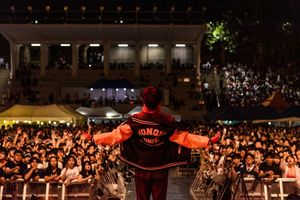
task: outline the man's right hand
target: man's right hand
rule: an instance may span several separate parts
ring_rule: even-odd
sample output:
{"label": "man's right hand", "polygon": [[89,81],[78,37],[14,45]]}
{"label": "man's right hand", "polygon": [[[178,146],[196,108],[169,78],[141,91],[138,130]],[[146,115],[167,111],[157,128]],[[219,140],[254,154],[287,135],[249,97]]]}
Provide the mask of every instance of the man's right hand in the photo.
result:
{"label": "man's right hand", "polygon": [[210,139],[212,144],[213,144],[217,143],[220,138],[221,134],[218,130],[217,134]]}
{"label": "man's right hand", "polygon": [[84,132],[82,135],[83,138],[89,141],[92,141],[93,136],[91,134]]}

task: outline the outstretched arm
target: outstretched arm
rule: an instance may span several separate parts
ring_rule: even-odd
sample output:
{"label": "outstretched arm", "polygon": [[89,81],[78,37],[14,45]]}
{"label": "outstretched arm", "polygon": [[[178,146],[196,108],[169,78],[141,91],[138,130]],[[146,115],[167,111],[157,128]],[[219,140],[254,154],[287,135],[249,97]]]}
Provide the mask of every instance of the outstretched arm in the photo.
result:
{"label": "outstretched arm", "polygon": [[194,148],[205,148],[212,144],[216,143],[219,140],[220,136],[220,132],[217,133],[214,137],[210,138],[206,136],[203,136],[192,134],[187,131],[175,131],[173,135],[169,138],[169,140],[187,148],[193,149]]}
{"label": "outstretched arm", "polygon": [[131,137],[132,133],[132,131],[129,125],[127,124],[122,124],[117,127],[117,128],[110,132],[104,133],[99,133],[93,136],[93,140],[96,144],[113,146],[114,145],[122,142],[126,140]]}

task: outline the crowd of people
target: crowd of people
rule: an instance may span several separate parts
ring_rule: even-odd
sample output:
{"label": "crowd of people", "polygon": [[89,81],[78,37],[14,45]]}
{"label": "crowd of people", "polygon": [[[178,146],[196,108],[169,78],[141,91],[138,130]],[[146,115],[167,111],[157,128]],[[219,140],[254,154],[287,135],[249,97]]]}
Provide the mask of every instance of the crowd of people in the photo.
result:
{"label": "crowd of people", "polygon": [[[88,132],[106,132],[111,130],[117,126],[120,122],[116,122],[102,123],[94,125],[68,127],[67,125],[38,127],[33,125],[26,125],[2,126],[1,132],[0,169],[0,174],[2,182],[7,179],[12,180],[19,178],[23,178],[26,180],[36,180],[44,177],[46,181],[61,180],[68,182],[76,180],[80,181],[87,177],[94,177],[111,165],[119,151],[117,147],[113,148],[97,146],[85,139],[84,135]],[[247,176],[258,177],[265,177],[273,179],[280,177],[293,177],[300,181],[300,143],[298,135],[300,131],[299,127],[288,128],[284,127],[276,127],[244,124],[233,126],[205,126],[198,123],[184,122],[185,126],[194,134],[207,135],[218,130],[223,129],[223,133],[222,138],[219,142],[202,152],[202,158],[206,163],[210,163],[217,173],[223,174],[226,173],[226,167],[231,166],[234,173],[241,173]]]}
{"label": "crowd of people", "polygon": [[224,74],[224,79],[226,88],[226,96],[227,100],[231,105],[236,106],[254,106],[258,105],[266,99],[271,95],[273,91],[278,91],[282,94],[286,101],[293,105],[300,105],[300,95],[299,74],[295,73],[282,72],[278,73],[270,68],[266,70],[255,70],[254,67],[248,66],[241,64],[232,64],[227,64],[222,70]]}
{"label": "crowd of people", "polygon": [[91,123],[87,126],[77,126],[71,127],[64,125],[54,127],[48,126],[38,127],[35,125],[28,125],[2,126],[1,131],[0,166],[0,183],[3,184],[7,182],[10,183],[10,187],[14,187],[13,183],[18,179],[22,179],[26,182],[31,181],[58,182],[62,182],[67,185],[73,182],[86,183],[92,181],[102,180],[108,171],[112,172],[112,177],[118,177],[117,167],[121,172],[124,168],[119,168],[119,161],[116,160],[116,157],[119,153],[119,147],[97,146],[92,142],[85,139],[84,134],[96,132],[108,131],[115,127],[119,122],[110,122],[95,125]]}
{"label": "crowd of people", "polygon": [[179,59],[172,59],[172,64],[171,62],[172,69],[186,70],[190,70],[194,68],[194,64],[192,63],[185,63],[183,62]]}
{"label": "crowd of people", "polygon": [[109,66],[110,70],[133,70],[135,65],[134,63],[129,62],[125,63],[121,62],[122,63],[110,63]]}
{"label": "crowd of people", "polygon": [[[289,189],[292,189],[292,193],[300,193],[300,154],[299,127],[291,128],[241,124],[236,126],[227,126],[223,127],[223,136],[219,143],[215,144],[205,151],[201,152],[202,163],[207,166],[206,173],[213,177],[214,180],[223,187],[228,184],[230,189],[239,177],[245,177],[254,179],[251,191],[254,191],[261,180],[267,181],[271,184],[278,178],[296,178],[296,183]],[[194,130],[196,133],[201,132],[209,132],[213,130],[209,127],[199,126]],[[232,194],[230,191],[228,195]]]}

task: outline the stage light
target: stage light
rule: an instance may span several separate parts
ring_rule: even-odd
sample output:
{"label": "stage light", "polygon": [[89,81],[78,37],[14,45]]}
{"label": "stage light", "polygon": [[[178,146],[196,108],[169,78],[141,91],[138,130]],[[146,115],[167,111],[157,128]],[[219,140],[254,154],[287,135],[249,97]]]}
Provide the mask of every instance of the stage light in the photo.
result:
{"label": "stage light", "polygon": [[175,44],[176,47],[186,47],[186,45],[184,44]]}
{"label": "stage light", "polygon": [[148,44],[148,47],[158,47],[158,44]]}
{"label": "stage light", "polygon": [[88,46],[93,47],[99,47],[101,45],[99,44],[91,44]]}
{"label": "stage light", "polygon": [[190,78],[188,77],[184,77],[183,80],[183,82],[188,83],[190,82]]}
{"label": "stage light", "polygon": [[60,44],[61,47],[70,47],[70,44],[65,44],[67,43],[63,44]]}
{"label": "stage light", "polygon": [[116,87],[116,91],[119,91],[118,87],[117,89]]}
{"label": "stage light", "polygon": [[48,4],[45,8],[45,10],[49,12],[51,8]]}
{"label": "stage light", "polygon": [[90,87],[90,91],[93,91],[95,89],[91,88]]}
{"label": "stage light", "polygon": [[32,43],[31,46],[34,47],[40,47],[42,45],[39,43]]}
{"label": "stage light", "polygon": [[108,117],[113,117],[114,115],[115,114],[111,112],[107,112],[106,115]]}
{"label": "stage light", "polygon": [[118,47],[128,47],[128,44],[118,44]]}
{"label": "stage light", "polygon": [[134,89],[131,89],[131,92],[134,92]]}

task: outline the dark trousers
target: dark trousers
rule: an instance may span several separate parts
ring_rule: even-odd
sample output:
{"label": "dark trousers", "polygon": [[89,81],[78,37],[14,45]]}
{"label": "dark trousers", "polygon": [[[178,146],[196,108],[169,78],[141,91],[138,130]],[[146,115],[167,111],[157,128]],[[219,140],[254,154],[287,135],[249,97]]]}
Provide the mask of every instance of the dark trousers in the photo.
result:
{"label": "dark trousers", "polygon": [[152,193],[152,199],[155,200],[166,200],[167,193],[168,179],[168,169],[150,171],[146,170],[136,169],[135,176],[135,180],[136,190],[137,200],[150,200],[150,196]]}

